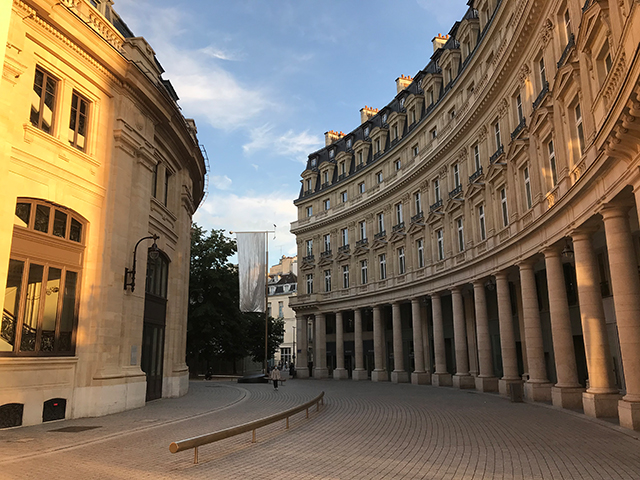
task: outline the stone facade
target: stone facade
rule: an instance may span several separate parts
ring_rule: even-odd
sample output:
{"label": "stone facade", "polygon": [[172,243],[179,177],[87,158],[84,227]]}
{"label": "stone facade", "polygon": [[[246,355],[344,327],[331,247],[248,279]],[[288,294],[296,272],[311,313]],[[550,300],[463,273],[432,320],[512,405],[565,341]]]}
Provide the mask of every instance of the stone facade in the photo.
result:
{"label": "stone facade", "polygon": [[[108,1],[68,0],[3,0],[0,4],[0,65],[2,69],[0,96],[0,295],[4,303],[0,346],[0,426],[29,425],[52,419],[103,415],[145,405],[145,399],[183,395],[189,386],[185,360],[191,218],[203,195],[206,165],[197,141],[195,123],[182,117],[171,83],[161,78],[162,69],[151,47],[142,37],[134,37]],[[131,268],[136,267],[135,290],[132,286]]]}
{"label": "stone facade", "polygon": [[523,382],[525,396],[532,401],[550,401],[562,408],[583,408],[587,416],[618,417],[621,425],[640,430],[640,297],[638,223],[640,103],[640,3],[630,0],[474,0],[466,14],[447,34],[433,38],[434,53],[424,70],[398,84],[398,95],[386,106],[363,118],[360,126],[309,156],[297,201],[298,219],[291,227],[298,240],[299,292],[294,307],[299,327],[309,322],[316,326],[311,359],[306,336],[298,334],[298,372],[303,377],[312,359],[314,376],[343,378],[345,368],[353,379],[408,381],[508,393]]}

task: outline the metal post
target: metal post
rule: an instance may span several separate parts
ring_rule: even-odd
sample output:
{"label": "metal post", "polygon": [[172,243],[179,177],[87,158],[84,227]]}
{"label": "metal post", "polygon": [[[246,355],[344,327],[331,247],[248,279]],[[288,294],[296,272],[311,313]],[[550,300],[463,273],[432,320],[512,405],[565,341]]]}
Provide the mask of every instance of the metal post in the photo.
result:
{"label": "metal post", "polygon": [[264,370],[265,376],[267,373],[268,351],[268,325],[269,321],[268,308],[268,293],[269,289],[268,282],[269,278],[268,251],[268,233],[265,233],[266,239],[266,248],[265,255],[266,253],[265,273],[266,277],[265,288],[265,345]]}
{"label": "metal post", "polygon": [[286,429],[289,429],[289,417],[286,417]]}
{"label": "metal post", "polygon": [[198,464],[198,446],[194,447],[194,464]]}
{"label": "metal post", "polygon": [[255,443],[256,441],[256,432],[255,428],[252,432],[252,443]]}

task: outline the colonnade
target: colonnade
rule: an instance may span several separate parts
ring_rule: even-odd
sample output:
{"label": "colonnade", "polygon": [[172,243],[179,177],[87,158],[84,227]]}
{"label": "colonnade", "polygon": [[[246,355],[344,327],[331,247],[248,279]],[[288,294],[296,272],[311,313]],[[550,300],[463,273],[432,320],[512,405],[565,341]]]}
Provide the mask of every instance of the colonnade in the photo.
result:
{"label": "colonnade", "polygon": [[[630,206],[607,205],[600,211],[606,244],[624,378],[625,391],[620,392],[615,382],[611,346],[600,287],[601,278],[593,243],[594,228],[584,225],[570,232],[573,248],[568,252],[573,258],[588,379],[585,386],[580,384],[563,263],[565,239],[545,247],[537,254],[482,277],[421,295],[353,308],[355,368],[351,379],[359,381],[369,379],[368,371],[364,368],[362,310],[372,308],[373,323],[374,366],[370,380],[451,386],[508,394],[511,384],[524,382],[525,397],[532,401],[552,401],[554,405],[566,408],[583,408],[586,415],[597,417],[618,417],[622,426],[640,430],[640,279],[629,219]],[[333,372],[334,379],[349,378],[344,363],[344,339],[343,310],[331,312],[323,305],[323,311],[310,315],[298,311],[297,370],[301,377],[308,376],[307,363],[308,339],[306,326],[309,316],[315,324],[313,377],[327,378],[326,315],[336,313],[336,367]],[[543,265],[546,272],[550,323],[556,379],[555,384],[550,383],[545,355],[536,274]],[[401,316],[401,304],[411,302],[411,319],[414,367],[411,373],[405,363]],[[451,295],[455,371],[448,371],[442,296]],[[491,339],[487,303],[487,286],[495,290],[499,331],[499,352],[495,352]],[[390,304],[391,309],[393,369],[388,373],[385,363],[385,334],[383,320],[383,307]],[[509,280],[516,284],[517,320],[514,319]],[[518,329],[524,375],[519,372],[516,328]],[[496,355],[501,359],[502,375],[499,379],[494,364]],[[475,326],[475,338],[468,342],[469,326]],[[428,339],[432,327],[433,356]],[[430,303],[430,324],[424,310]],[[470,371],[470,359],[477,371]]]}

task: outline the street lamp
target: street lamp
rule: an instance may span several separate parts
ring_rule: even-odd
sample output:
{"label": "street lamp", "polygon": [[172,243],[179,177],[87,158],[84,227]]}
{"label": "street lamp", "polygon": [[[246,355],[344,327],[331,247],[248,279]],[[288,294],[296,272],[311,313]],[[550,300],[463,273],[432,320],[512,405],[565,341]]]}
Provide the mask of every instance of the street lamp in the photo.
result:
{"label": "street lamp", "polygon": [[153,239],[153,244],[150,249],[149,254],[149,258],[152,260],[156,260],[159,256],[159,252],[156,241],[160,238],[158,235],[154,234],[153,235],[144,237],[139,240],[136,244],[134,248],[134,253],[133,268],[130,270],[125,267],[124,284],[124,289],[125,291],[129,285],[132,293],[135,289],[136,265],[136,257],[137,249],[140,243],[144,240]]}
{"label": "street lamp", "polygon": [[295,345],[296,339],[296,327],[294,324],[293,329],[293,340],[292,359],[294,367],[294,371],[295,371],[295,367],[296,363],[295,364],[296,352],[296,343]]}

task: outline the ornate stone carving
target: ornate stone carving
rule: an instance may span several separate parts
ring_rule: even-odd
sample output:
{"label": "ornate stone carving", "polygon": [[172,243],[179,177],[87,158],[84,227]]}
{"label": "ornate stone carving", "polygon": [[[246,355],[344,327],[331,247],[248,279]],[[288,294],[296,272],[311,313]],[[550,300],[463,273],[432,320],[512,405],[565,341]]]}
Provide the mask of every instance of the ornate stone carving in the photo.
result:
{"label": "ornate stone carving", "polygon": [[525,63],[521,68],[519,74],[519,81],[522,88],[527,82],[531,73],[528,64]]}
{"label": "ornate stone carving", "polygon": [[553,29],[553,24],[551,20],[547,19],[543,25],[539,35],[540,37],[540,41],[545,48],[552,37]]}

